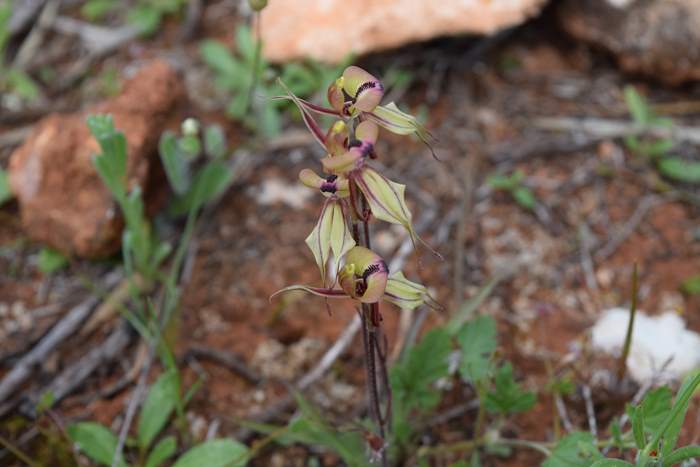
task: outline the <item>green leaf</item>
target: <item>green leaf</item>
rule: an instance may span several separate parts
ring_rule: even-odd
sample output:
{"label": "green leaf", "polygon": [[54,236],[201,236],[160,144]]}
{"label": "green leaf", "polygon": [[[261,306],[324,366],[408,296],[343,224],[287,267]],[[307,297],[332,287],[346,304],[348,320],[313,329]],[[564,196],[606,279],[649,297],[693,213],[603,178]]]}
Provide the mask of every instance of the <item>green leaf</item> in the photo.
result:
{"label": "green leaf", "polygon": [[[91,422],[82,422],[68,426],[67,433],[71,440],[78,445],[79,449],[94,461],[101,464],[111,466],[113,458],[118,442],[117,437],[108,429],[99,423]],[[122,460],[118,465],[126,467],[126,463]]]}
{"label": "green leaf", "polygon": [[200,48],[200,53],[204,61],[212,70],[220,75],[222,79],[219,83],[219,87],[228,88],[234,90],[246,90],[244,83],[249,82],[250,77],[246,75],[246,70],[243,64],[234,57],[225,45],[217,41],[212,40],[208,40],[201,43]]}
{"label": "green leaf", "polygon": [[695,162],[687,161],[681,158],[671,156],[660,159],[657,164],[659,171],[665,176],[674,180],[686,183],[700,183],[700,162]]}
{"label": "green leaf", "polygon": [[92,22],[98,21],[105,17],[117,4],[114,0],[89,0],[80,8],[81,16]]}
{"label": "green leaf", "polygon": [[603,458],[603,457],[595,446],[595,440],[590,433],[580,432],[573,432],[560,440],[553,450],[551,455],[542,465],[542,467],[590,467],[594,462]]}
{"label": "green leaf", "polygon": [[624,97],[633,120],[638,124],[644,126],[648,125],[654,117],[652,112],[645,98],[637,92],[635,88],[631,86],[626,86],[624,90]]}
{"label": "green leaf", "polygon": [[212,200],[224,191],[229,185],[234,175],[225,163],[210,161],[196,174],[189,191],[182,197],[178,199],[174,207],[176,213],[181,214],[187,212],[192,209],[198,209],[204,204]]}
{"label": "green leaf", "polygon": [[691,295],[696,295],[700,294],[700,275],[695,275],[685,280],[681,286],[681,290],[685,293]]}
{"label": "green leaf", "polygon": [[5,72],[7,82],[11,92],[15,93],[22,98],[31,101],[36,100],[39,96],[40,92],[38,86],[30,76],[22,70],[15,68],[11,68]]}
{"label": "green leaf", "polygon": [[634,466],[634,464],[618,459],[603,459],[597,461],[590,466],[593,467],[615,467],[630,466]]}
{"label": "green leaf", "polygon": [[45,274],[50,274],[63,268],[68,262],[68,258],[61,253],[47,247],[45,247],[40,250],[37,265],[40,271]]}
{"label": "green leaf", "polygon": [[510,363],[505,363],[497,372],[495,378],[495,389],[487,393],[484,402],[484,407],[490,412],[506,414],[528,411],[536,402],[536,395],[532,392],[522,390],[515,381],[513,377],[512,366]]}
{"label": "green leaf", "polygon": [[176,371],[171,370],[161,375],[151,387],[141,410],[138,423],[138,438],[139,446],[145,451],[153,440],[166,424],[178,401],[179,395],[179,376]]}
{"label": "green leaf", "polygon": [[512,191],[512,195],[517,203],[522,207],[530,210],[534,210],[537,202],[533,193],[528,187],[520,186]]}
{"label": "green leaf", "polygon": [[177,447],[177,443],[174,436],[169,436],[164,438],[156,444],[150,453],[146,461],[145,467],[158,467],[166,460],[175,454]]}
{"label": "green leaf", "polygon": [[417,345],[410,349],[404,358],[390,369],[390,384],[393,391],[394,416],[393,421],[397,439],[403,442],[407,441],[410,436],[412,426],[410,422],[411,412],[416,409],[430,410],[439,402],[440,394],[433,386],[437,380],[448,375],[449,366],[448,359],[451,349],[450,336],[444,328],[437,328],[427,332]]}
{"label": "green leaf", "polygon": [[496,190],[501,190],[510,191],[515,187],[516,183],[512,176],[500,175],[491,175],[487,177],[486,183],[491,187]]}
{"label": "green leaf", "polygon": [[12,14],[12,1],[3,0],[5,1],[0,1],[0,56],[4,56],[5,47],[9,38],[9,24]]}
{"label": "green leaf", "polygon": [[491,316],[480,316],[465,324],[458,333],[457,337],[461,350],[461,354],[460,373],[464,380],[473,383],[483,380],[488,375],[491,365],[491,357],[497,346],[496,333],[496,322]]}
{"label": "green leaf", "polygon": [[0,168],[0,206],[14,197],[10,189],[9,178],[6,171]]}
{"label": "green leaf", "polygon": [[241,56],[250,64],[252,65],[255,59],[256,48],[256,44],[250,29],[246,24],[240,24],[237,28],[235,33],[236,43],[236,47]]}
{"label": "green leaf", "polygon": [[204,140],[205,154],[212,159],[217,160],[222,159],[225,157],[227,149],[226,144],[226,138],[222,128],[218,125],[210,125],[205,128],[204,133]]}
{"label": "green leaf", "polygon": [[165,131],[161,136],[159,144],[159,151],[162,163],[171,187],[176,194],[181,195],[185,193],[189,186],[189,180],[188,165],[183,154],[181,154],[177,140],[174,134],[169,131]]}
{"label": "green leaf", "polygon": [[156,32],[162,20],[163,13],[155,7],[145,3],[139,3],[128,11],[127,18],[128,22],[135,26],[143,35],[151,35]]}
{"label": "green leaf", "polygon": [[654,434],[654,436],[645,450],[651,446],[651,449],[655,449],[660,439],[663,438],[663,442],[661,452],[662,456],[667,456],[675,449],[678,439],[688,408],[690,399],[700,383],[700,373],[696,373],[686,377],[678,391],[671,410],[664,421],[659,428]]}
{"label": "green leaf", "polygon": [[700,458],[700,445],[693,445],[680,448],[674,451],[669,455],[665,457],[663,463],[664,467],[670,467],[680,463],[691,458],[696,459]]}
{"label": "green leaf", "polygon": [[173,467],[241,467],[245,466],[248,460],[248,448],[244,445],[232,439],[215,439],[200,444],[190,449],[176,461]]}
{"label": "green leaf", "polygon": [[641,404],[640,408],[644,423],[644,429],[646,432],[653,433],[661,427],[666,417],[669,413],[671,409],[671,404],[673,395],[671,390],[666,387],[661,387],[649,392],[644,398]]}
{"label": "green leaf", "polygon": [[126,140],[123,133],[116,131],[113,125],[112,117],[109,115],[90,115],[87,119],[87,123],[93,135],[97,140],[102,150],[102,154],[94,156],[93,161],[97,171],[103,181],[115,198],[120,202],[126,196],[126,173],[127,167]]}
{"label": "green leaf", "polygon": [[642,449],[646,444],[646,439],[644,429],[644,420],[640,408],[629,405],[626,408],[627,415],[630,419],[632,426],[632,430],[635,443],[638,449]]}

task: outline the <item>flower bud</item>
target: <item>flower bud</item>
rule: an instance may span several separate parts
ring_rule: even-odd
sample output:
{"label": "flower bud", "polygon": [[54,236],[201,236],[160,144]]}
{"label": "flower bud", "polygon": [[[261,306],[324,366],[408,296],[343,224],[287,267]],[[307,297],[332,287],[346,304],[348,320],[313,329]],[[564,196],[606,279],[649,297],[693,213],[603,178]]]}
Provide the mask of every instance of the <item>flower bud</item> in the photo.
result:
{"label": "flower bud", "polygon": [[267,6],[268,2],[267,0],[249,0],[249,5],[251,9],[257,12],[259,12],[265,8]]}

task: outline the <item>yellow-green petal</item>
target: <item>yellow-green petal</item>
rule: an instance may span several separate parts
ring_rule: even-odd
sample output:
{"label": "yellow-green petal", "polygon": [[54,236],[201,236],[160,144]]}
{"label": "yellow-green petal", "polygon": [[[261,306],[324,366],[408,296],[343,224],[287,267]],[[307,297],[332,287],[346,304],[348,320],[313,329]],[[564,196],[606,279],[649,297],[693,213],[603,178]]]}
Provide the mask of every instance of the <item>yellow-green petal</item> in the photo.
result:
{"label": "yellow-green petal", "polygon": [[442,307],[429,293],[426,287],[418,283],[408,280],[401,271],[392,274],[388,279],[384,296],[384,300],[394,304],[403,309],[411,310],[421,305],[425,304],[434,309],[440,310]]}

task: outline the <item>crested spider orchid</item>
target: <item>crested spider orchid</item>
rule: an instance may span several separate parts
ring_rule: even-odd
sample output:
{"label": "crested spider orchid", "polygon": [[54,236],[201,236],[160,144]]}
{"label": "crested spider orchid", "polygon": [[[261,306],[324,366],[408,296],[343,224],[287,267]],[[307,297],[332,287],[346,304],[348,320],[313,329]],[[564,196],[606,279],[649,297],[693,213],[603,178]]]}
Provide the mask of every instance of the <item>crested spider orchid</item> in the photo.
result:
{"label": "crested spider orchid", "polygon": [[[293,290],[301,290],[327,299],[348,298],[360,303],[370,408],[381,439],[385,437],[391,413],[391,403],[386,366],[386,344],[381,333],[381,317],[377,303],[385,301],[409,310],[424,304],[435,309],[442,308],[430,295],[425,286],[409,280],[399,271],[390,271],[385,261],[370,249],[369,223],[372,218],[403,226],[409,234],[414,244],[420,240],[412,224],[412,215],[405,201],[405,185],[391,181],[373,167],[371,161],[377,157],[375,149],[380,127],[400,135],[413,134],[429,146],[432,136],[414,117],[398,109],[397,104],[379,105],[385,92],[382,83],[360,67],[350,66],[328,88],[327,97],[331,107],[322,107],[297,97],[280,81],[288,95],[278,98],[292,100],[300,110],[304,122],[317,141],[323,146],[327,155],[321,159],[322,176],[309,169],[300,171],[299,179],[305,185],[319,191],[325,199],[318,220],[306,241],[313,254],[321,275],[322,286],[292,285],[284,288],[275,294]],[[337,118],[326,133],[314,118],[314,113]],[[384,405],[378,398],[384,393]],[[382,461],[386,465],[386,457],[382,451]],[[379,390],[380,383],[384,391]]]}

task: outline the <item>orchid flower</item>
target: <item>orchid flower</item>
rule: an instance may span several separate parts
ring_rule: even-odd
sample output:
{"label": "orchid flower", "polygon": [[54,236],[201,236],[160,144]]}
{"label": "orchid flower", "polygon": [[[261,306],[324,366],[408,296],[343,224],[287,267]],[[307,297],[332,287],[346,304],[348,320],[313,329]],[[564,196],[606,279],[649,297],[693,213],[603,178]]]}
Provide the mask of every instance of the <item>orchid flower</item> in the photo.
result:
{"label": "orchid flower", "polygon": [[327,198],[321,210],[319,219],[311,233],[305,240],[312,252],[319,268],[325,286],[330,278],[327,272],[328,264],[333,253],[333,272],[337,273],[341,259],[351,248],[355,246],[355,242],[347,226],[344,204],[341,199],[349,196],[348,179],[335,175],[330,175],[324,179],[309,169],[303,169],[299,175],[300,181],[306,186],[317,189]]}
{"label": "orchid flower", "polygon": [[379,105],[384,94],[384,88],[381,82],[371,74],[356,66],[350,66],[345,69],[342,76],[329,86],[327,96],[331,108],[323,107],[297,97],[280,81],[281,85],[289,95],[277,97],[283,99],[290,99],[296,104],[302,114],[302,118],[309,129],[324,148],[325,144],[320,128],[311,115],[311,112],[328,115],[333,115],[346,119],[370,120],[393,133],[401,135],[415,134],[431,151],[432,155],[437,158],[431,144],[435,139],[427,129],[413,116],[400,110],[393,101],[385,106]]}
{"label": "orchid flower", "polygon": [[440,305],[430,296],[426,288],[420,284],[410,281],[399,271],[389,276],[388,264],[378,255],[365,247],[355,246],[347,252],[344,258],[344,265],[340,271],[338,277],[339,288],[316,287],[304,285],[294,285],[286,287],[273,294],[271,298],[281,293],[297,290],[301,290],[325,298],[351,298],[363,303],[376,303],[383,300],[396,305],[404,309],[413,309],[420,305],[425,304],[434,309],[441,309]]}

